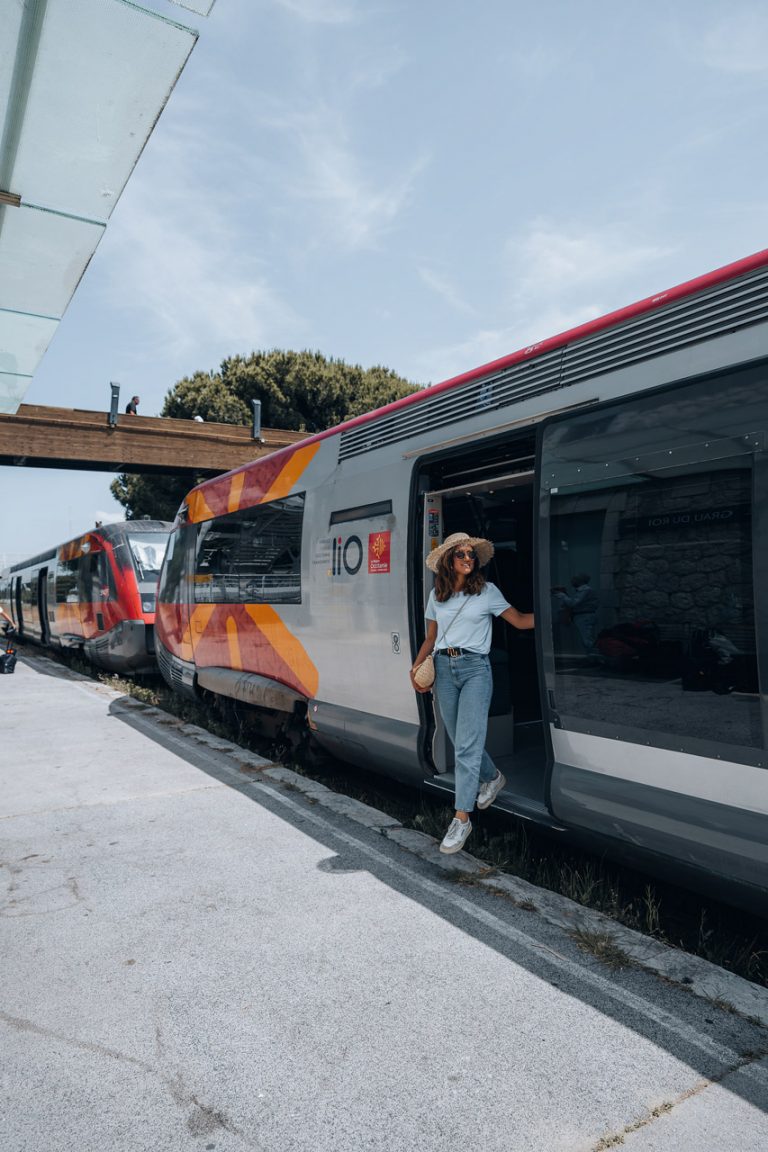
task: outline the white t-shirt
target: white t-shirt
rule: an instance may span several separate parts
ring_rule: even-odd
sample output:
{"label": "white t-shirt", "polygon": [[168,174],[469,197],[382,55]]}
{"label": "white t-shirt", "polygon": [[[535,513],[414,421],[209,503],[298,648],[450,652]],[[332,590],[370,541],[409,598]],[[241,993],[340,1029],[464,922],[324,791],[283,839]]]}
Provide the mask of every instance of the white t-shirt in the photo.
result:
{"label": "white t-shirt", "polygon": [[488,582],[480,594],[467,597],[465,593],[456,593],[443,603],[436,601],[434,589],[430,593],[425,613],[426,619],[437,621],[438,631],[435,650],[450,647],[462,648],[483,654],[490,652],[492,628],[491,618],[502,614],[510,605],[493,583]]}

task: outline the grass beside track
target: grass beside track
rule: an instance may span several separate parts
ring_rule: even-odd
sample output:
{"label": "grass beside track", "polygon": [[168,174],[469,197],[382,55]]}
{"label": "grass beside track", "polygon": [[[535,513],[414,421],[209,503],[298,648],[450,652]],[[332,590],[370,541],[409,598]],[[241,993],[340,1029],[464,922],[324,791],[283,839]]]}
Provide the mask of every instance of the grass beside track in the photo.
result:
{"label": "grass beside track", "polygon": [[[768,988],[768,922],[660,881],[564,843],[531,824],[491,810],[473,813],[473,832],[468,851],[490,869],[511,874],[601,912],[624,925],[681,950],[691,953]],[[130,680],[100,672],[78,657],[62,653],[53,656],[81,673],[254,752],[274,760],[396,818],[402,825],[441,839],[454,812],[444,799],[421,793],[387,779],[327,757],[301,755],[285,742],[277,742],[262,731],[255,711],[224,701],[210,708],[174,694],[160,679]],[[602,938],[591,947],[587,934],[577,942],[608,964],[616,964],[616,956]]]}

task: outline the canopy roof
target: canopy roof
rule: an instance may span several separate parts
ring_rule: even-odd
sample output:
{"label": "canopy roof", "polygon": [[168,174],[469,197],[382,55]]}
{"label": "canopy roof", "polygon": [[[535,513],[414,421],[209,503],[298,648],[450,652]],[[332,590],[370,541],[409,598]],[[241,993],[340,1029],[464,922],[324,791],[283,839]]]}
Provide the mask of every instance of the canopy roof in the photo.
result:
{"label": "canopy roof", "polygon": [[[0,130],[0,411],[15,412],[104,231],[112,211],[196,42],[198,32],[127,0],[0,0],[0,110],[5,109]],[[216,0],[172,0],[204,16]]]}

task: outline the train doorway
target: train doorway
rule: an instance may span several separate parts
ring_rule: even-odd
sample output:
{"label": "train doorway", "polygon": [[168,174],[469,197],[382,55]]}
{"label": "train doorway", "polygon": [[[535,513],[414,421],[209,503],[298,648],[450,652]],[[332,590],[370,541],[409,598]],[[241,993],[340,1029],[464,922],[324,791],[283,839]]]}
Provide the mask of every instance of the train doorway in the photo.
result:
{"label": "train doorway", "polygon": [[[422,472],[422,542],[424,558],[433,546],[458,530],[489,539],[496,549],[485,575],[519,611],[533,611],[536,572],[534,516],[534,445],[532,437],[500,446],[442,460]],[[522,815],[547,813],[546,792],[548,753],[542,719],[535,633],[518,631],[499,618],[493,621],[491,660],[494,688],[490,709],[486,748],[509,782],[496,805]],[[453,752],[435,703],[431,749],[436,775],[426,782],[432,786],[453,791]],[[428,579],[423,588],[424,605],[432,584]]]}

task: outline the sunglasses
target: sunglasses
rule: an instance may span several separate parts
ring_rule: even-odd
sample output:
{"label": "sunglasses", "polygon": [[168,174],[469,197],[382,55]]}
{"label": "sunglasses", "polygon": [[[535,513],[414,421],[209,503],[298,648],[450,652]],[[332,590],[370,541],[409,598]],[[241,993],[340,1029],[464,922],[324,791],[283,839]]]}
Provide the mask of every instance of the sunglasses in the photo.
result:
{"label": "sunglasses", "polygon": [[467,559],[472,560],[477,559],[477,553],[474,549],[465,550],[458,549],[454,551],[453,556],[462,560]]}

